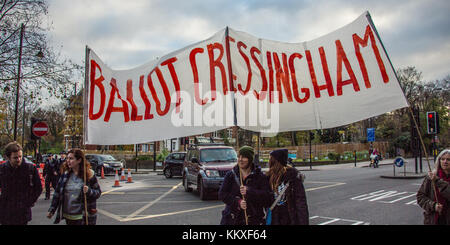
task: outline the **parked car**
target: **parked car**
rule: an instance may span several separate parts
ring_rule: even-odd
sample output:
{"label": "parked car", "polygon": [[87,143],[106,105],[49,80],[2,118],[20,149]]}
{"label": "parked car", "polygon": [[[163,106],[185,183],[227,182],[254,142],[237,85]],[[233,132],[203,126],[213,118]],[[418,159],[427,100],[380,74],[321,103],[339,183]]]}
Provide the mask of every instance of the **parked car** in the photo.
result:
{"label": "parked car", "polygon": [[217,194],[218,191],[223,182],[225,174],[235,166],[237,162],[237,156],[236,152],[232,147],[215,144],[201,144],[189,148],[184,162],[182,175],[183,179],[183,185],[186,192],[191,192],[194,185],[197,189],[201,200],[206,200],[210,194]]}
{"label": "parked car", "polygon": [[36,164],[34,163],[35,161],[34,157],[29,155],[30,156],[24,156],[25,161],[28,163],[29,163]]}
{"label": "parked car", "polygon": [[98,177],[99,176],[101,175],[102,167],[104,168],[104,174],[115,174],[116,169],[117,170],[120,176],[123,167],[123,163],[119,160],[118,160],[111,155],[99,154],[86,154],[86,159],[91,165],[92,170],[94,170]]}
{"label": "parked car", "polygon": [[171,178],[174,176],[182,176],[182,172],[184,161],[186,154],[186,152],[177,152],[173,153],[170,153],[165,159],[163,163],[163,172],[165,177],[167,178]]}

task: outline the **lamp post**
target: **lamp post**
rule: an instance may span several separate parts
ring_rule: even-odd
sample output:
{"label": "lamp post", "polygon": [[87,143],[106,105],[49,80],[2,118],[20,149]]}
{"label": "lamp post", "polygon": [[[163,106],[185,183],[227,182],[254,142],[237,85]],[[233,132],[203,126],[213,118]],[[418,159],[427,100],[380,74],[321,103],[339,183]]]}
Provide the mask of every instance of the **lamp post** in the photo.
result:
{"label": "lamp post", "polygon": [[[23,39],[25,28],[25,26],[22,22],[20,29],[20,40],[19,47],[18,68],[17,78],[16,91],[16,100],[15,105],[14,126],[14,141],[18,140],[17,139],[17,131],[18,111],[19,97],[20,87],[21,71],[22,55]],[[40,58],[44,58],[43,52],[40,50],[36,56]]]}
{"label": "lamp post", "polygon": [[17,139],[17,120],[18,112],[19,94],[20,88],[21,68],[21,64],[22,52],[23,36],[25,27],[23,23],[21,24],[20,39],[19,49],[18,68],[17,82],[16,93],[15,113],[14,130],[14,141],[18,140]]}

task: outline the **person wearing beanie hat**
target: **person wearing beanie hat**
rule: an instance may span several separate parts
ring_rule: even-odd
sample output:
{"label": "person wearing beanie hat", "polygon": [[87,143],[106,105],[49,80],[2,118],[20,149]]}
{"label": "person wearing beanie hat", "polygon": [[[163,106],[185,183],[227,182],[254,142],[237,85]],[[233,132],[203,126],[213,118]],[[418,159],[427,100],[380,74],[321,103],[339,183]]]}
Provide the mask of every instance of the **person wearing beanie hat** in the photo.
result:
{"label": "person wearing beanie hat", "polygon": [[252,147],[248,146],[244,146],[239,149],[239,155],[245,157],[249,160],[249,163],[253,163],[254,153],[254,149]]}
{"label": "person wearing beanie hat", "polygon": [[277,149],[279,150],[275,150],[270,153],[270,156],[274,157],[281,165],[285,166],[287,165],[288,157],[288,149]]}
{"label": "person wearing beanie hat", "polygon": [[247,224],[252,225],[260,225],[265,223],[264,216],[264,208],[268,207],[271,203],[273,194],[271,192],[267,176],[262,173],[261,168],[253,164],[254,152],[253,148],[249,146],[244,146],[239,149],[238,164],[230,171],[228,171],[220,188],[219,193],[219,199],[223,201],[226,205],[226,206],[222,213],[221,225],[243,225]]}
{"label": "person wearing beanie hat", "polygon": [[271,225],[309,225],[309,215],[305,190],[303,183],[304,177],[299,171],[291,166],[287,165],[288,159],[288,149],[279,149],[271,152],[269,162],[269,170],[267,173],[269,180],[270,187],[273,192],[273,203],[271,206]]}

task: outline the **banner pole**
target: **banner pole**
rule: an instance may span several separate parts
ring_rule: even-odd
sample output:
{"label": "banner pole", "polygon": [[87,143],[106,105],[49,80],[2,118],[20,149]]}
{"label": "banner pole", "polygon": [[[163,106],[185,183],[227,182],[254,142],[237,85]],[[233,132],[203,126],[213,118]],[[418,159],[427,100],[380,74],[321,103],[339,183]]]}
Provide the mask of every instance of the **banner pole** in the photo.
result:
{"label": "banner pole", "polygon": [[[398,83],[400,83],[400,81],[391,61],[388,54],[387,53],[384,45],[373,22],[369,12],[367,12],[366,17],[369,23],[374,31],[376,36],[380,43],[386,56],[393,71],[396,77]],[[409,111],[413,119],[416,129],[418,133],[421,144],[425,154],[428,166],[430,172],[432,171],[431,168],[427,152],[419,129],[413,113],[408,101],[407,102]],[[434,189],[436,188],[434,182],[435,181],[431,181],[432,185],[432,188]],[[438,201],[436,192],[435,190],[435,195],[436,201]]]}
{"label": "banner pole", "polygon": [[[240,178],[240,182],[241,186],[245,186],[243,184],[243,178],[242,173],[243,173],[241,168],[239,165]],[[248,217],[246,209],[244,209],[244,213],[246,225],[248,225]],[[243,200],[245,200],[245,195],[241,195],[243,196]]]}
{"label": "banner pole", "polygon": [[428,154],[425,147],[421,134],[420,129],[418,127],[416,120],[412,111],[411,107],[409,106],[408,108],[410,113],[411,113],[412,118],[416,129],[419,136],[420,141],[426,157],[427,162],[429,169],[430,172],[431,170],[431,168],[428,156]]}
{"label": "banner pole", "polygon": [[88,110],[88,93],[90,88],[89,87],[89,61],[90,49],[86,44],[85,51],[85,77],[83,93],[83,143],[84,147],[86,144],[87,139],[88,135],[88,129],[87,125],[88,115],[87,109]]}
{"label": "banner pole", "polygon": [[230,39],[233,39],[229,37],[229,27],[227,26],[225,30],[225,41],[227,60],[228,72],[230,91],[232,95],[233,106],[234,124],[233,126],[236,126],[237,128],[236,131],[236,142],[237,151],[239,148],[239,127],[237,127],[237,113],[236,104],[236,100],[235,96],[236,90],[234,84],[233,74],[232,69],[232,65],[230,47]]}
{"label": "banner pole", "polygon": [[366,17],[372,29],[374,30],[376,37],[380,43],[387,58],[396,78],[398,82],[400,81],[398,78],[397,74],[394,68],[390,58],[381,39],[379,34],[374,24],[369,12],[367,12]]}
{"label": "banner pole", "polygon": [[[426,157],[427,162],[429,169],[430,173],[432,171],[429,160],[428,154],[425,147],[421,134],[420,129],[419,129],[413,113],[410,105],[408,108],[414,122],[416,130],[417,130],[422,147]],[[434,192],[435,199],[437,203],[438,201],[436,187],[434,182],[433,180],[431,181],[432,187],[435,191]],[[420,121],[420,118],[419,119]]]}

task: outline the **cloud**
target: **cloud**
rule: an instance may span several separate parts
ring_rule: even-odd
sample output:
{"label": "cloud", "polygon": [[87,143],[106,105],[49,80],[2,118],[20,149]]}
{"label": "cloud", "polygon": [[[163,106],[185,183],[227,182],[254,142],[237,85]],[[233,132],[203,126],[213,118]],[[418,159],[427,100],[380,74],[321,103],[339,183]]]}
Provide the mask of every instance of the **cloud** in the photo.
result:
{"label": "cloud", "polygon": [[192,0],[188,1],[144,0],[123,1],[119,0],[87,1],[50,0],[49,14],[54,26],[52,35],[56,45],[62,44],[64,53],[76,62],[84,60],[84,45],[88,45],[114,69],[127,69],[135,67],[163,55],[207,38],[226,26],[249,33],[262,38],[286,42],[297,42],[308,41],[322,36],[351,22],[365,11],[369,11],[395,68],[414,66],[423,72],[424,80],[440,79],[445,73],[450,74],[449,46],[450,32],[450,2],[446,0],[410,1],[406,0],[394,1],[386,0],[368,1],[286,0],[282,1],[264,0],[236,1],[210,1]]}

